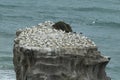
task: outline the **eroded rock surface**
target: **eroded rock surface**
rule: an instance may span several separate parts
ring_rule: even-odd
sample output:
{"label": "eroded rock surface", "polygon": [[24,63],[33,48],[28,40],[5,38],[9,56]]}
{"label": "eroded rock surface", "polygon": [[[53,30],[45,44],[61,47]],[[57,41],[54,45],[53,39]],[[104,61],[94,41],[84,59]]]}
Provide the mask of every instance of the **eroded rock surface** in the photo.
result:
{"label": "eroded rock surface", "polygon": [[106,57],[102,56],[100,52],[98,51],[96,46],[93,41],[92,41],[86,37],[80,34],[76,34],[71,32],[67,33],[63,31],[60,30],[58,31],[52,28],[53,22],[47,21],[49,22],[42,23],[36,26],[31,28],[27,28],[23,30],[20,30],[16,32],[16,36],[15,40],[13,53],[14,53],[13,61],[15,69],[16,75],[16,79],[19,80],[109,80],[109,79],[106,74],[105,69],[106,66],[109,61],[110,60]]}

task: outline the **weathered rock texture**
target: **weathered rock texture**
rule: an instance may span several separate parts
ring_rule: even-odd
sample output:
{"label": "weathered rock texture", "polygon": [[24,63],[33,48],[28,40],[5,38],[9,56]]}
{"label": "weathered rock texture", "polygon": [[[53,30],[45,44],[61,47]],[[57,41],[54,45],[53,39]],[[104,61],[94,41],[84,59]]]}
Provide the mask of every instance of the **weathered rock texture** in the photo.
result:
{"label": "weathered rock texture", "polygon": [[[88,43],[92,45],[90,46],[83,46],[79,41],[79,45],[80,43],[82,47],[77,47],[79,46],[74,45],[75,47],[68,46],[66,47],[59,47],[59,45],[57,45],[57,48],[55,45],[51,47],[48,45],[44,47],[39,46],[32,45],[28,45],[27,42],[23,44],[23,43],[21,39],[25,40],[21,37],[20,37],[25,30],[21,31],[19,31],[17,32],[17,36],[15,40],[14,48],[13,53],[14,51],[14,56],[13,60],[16,74],[16,79],[19,80],[108,80],[110,79],[106,76],[105,69],[106,66],[109,61],[110,60],[106,57],[102,56],[100,52],[98,51],[96,46],[91,43]],[[67,34],[69,33],[65,33],[63,34]],[[30,34],[29,31],[28,33]],[[29,37],[31,36],[26,36]],[[75,34],[74,36],[76,36]],[[34,44],[33,42],[32,44]],[[74,41],[73,42],[74,44]]]}

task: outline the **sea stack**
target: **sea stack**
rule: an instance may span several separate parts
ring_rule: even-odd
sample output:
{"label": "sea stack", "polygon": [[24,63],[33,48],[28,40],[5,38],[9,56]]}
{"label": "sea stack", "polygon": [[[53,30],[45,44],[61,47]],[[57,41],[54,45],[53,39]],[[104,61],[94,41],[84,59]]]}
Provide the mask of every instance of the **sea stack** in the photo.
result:
{"label": "sea stack", "polygon": [[[101,54],[94,42],[85,36],[81,34],[73,33],[71,27],[63,29],[57,25],[57,28],[56,27],[54,22],[48,21],[39,24],[30,28],[26,28],[21,30],[18,30],[16,33],[16,37],[14,41],[13,54],[14,54],[13,59],[14,67],[16,74],[16,80],[109,80],[111,79],[107,77],[105,70],[107,63],[108,65],[109,59],[110,58],[101,55]],[[64,23],[65,25],[66,28],[66,23]],[[56,29],[59,28],[61,29]]]}

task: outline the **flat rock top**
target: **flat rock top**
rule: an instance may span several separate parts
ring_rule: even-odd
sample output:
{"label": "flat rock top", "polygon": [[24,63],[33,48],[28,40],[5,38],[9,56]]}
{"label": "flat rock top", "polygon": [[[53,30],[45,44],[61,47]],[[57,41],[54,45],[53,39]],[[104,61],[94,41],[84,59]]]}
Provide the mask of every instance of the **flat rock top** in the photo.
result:
{"label": "flat rock top", "polygon": [[64,31],[60,30],[53,29],[52,26],[54,23],[50,21],[46,21],[46,22],[38,24],[37,26],[32,26],[34,27],[23,29],[24,30],[19,30],[15,33],[19,33],[19,35],[15,38],[15,42],[21,46],[23,46],[27,47],[27,46],[32,47],[47,48],[45,47],[52,48],[77,48],[92,47],[96,47],[96,46],[93,41],[92,41],[86,37],[81,34],[73,33],[72,32],[66,33]]}

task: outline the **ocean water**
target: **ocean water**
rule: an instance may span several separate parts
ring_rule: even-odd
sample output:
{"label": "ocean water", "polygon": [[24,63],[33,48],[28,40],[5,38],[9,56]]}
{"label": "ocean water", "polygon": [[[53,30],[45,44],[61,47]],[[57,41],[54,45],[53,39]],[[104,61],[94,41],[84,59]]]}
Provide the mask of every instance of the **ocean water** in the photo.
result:
{"label": "ocean water", "polygon": [[111,61],[109,63],[106,68],[107,75],[111,77],[112,80],[119,80],[120,78],[120,29],[120,0],[0,0],[0,80],[15,80],[15,75],[13,63],[12,61],[13,55],[12,48],[13,50],[13,41],[15,37],[15,33],[17,29],[22,28],[29,27],[37,24],[44,21],[49,20],[56,22],[59,21],[64,21],[72,26],[72,29],[77,32],[81,32],[88,37],[94,41],[98,47],[98,48],[101,52],[102,55],[110,56],[111,57]]}

